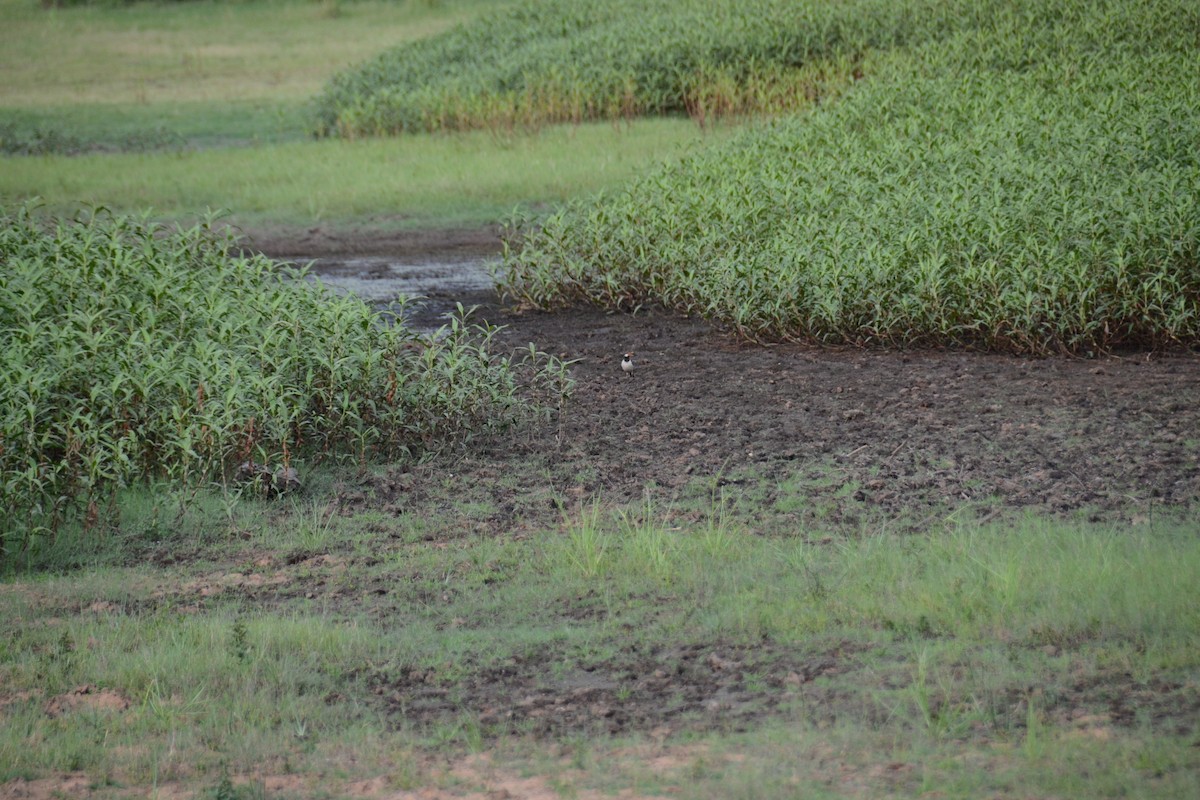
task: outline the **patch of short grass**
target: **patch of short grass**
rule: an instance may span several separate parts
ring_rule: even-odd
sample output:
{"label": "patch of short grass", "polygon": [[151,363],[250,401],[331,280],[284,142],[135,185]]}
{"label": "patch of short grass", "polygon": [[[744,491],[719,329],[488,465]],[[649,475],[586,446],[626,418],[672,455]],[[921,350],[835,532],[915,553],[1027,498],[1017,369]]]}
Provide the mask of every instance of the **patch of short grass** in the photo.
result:
{"label": "patch of short grass", "polygon": [[497,137],[483,132],[438,136],[409,137],[401,141],[293,141],[272,146],[163,153],[135,153],[7,159],[0,174],[0,199],[39,198],[52,210],[67,211],[81,203],[102,204],[114,209],[153,209],[156,217],[189,218],[206,208],[232,209],[234,221],[249,226],[266,221],[301,223],[385,219],[393,226],[491,223],[506,216],[517,206],[559,202],[579,191],[596,191],[616,185],[646,166],[701,140],[695,125],[683,120],[651,120],[618,126],[597,124],[547,129],[535,136]]}
{"label": "patch of short grass", "polygon": [[105,3],[59,8],[18,0],[0,0],[6,23],[0,31],[0,69],[6,77],[0,88],[0,154],[76,154],[80,153],[166,151],[299,140],[307,137],[307,101],[331,74],[371,51],[437,33],[496,4],[487,0],[451,0],[436,3],[422,2],[263,0],[259,2]]}
{"label": "patch of short grass", "polygon": [[5,25],[0,30],[0,70],[6,77],[0,92],[0,108],[43,108],[82,104],[155,104],[185,101],[304,100],[313,94],[333,72],[387,46],[437,33],[497,3],[487,0],[309,2],[302,0],[259,0],[255,2],[217,2],[100,4],[69,8],[47,7],[25,0],[0,0]]}
{"label": "patch of short grass", "polygon": [[620,587],[631,595],[669,589],[689,598],[693,619],[719,637],[793,639],[863,626],[904,635],[942,635],[956,638],[1070,647],[1092,641],[1118,642],[1166,665],[1183,656],[1200,634],[1200,613],[1190,601],[1187,588],[1200,578],[1200,547],[1186,524],[1128,529],[1029,517],[985,526],[968,523],[935,524],[924,536],[875,533],[814,539],[799,536],[752,539],[714,517],[700,526],[665,522],[650,505],[601,518],[594,507],[582,510],[562,537],[548,543],[546,563],[574,581]]}
{"label": "patch of short grass", "polygon": [[[535,769],[568,792],[679,789],[683,796],[752,796],[766,786],[774,796],[875,796],[939,791],[954,798],[990,793],[1189,796],[1197,763],[1187,709],[1194,702],[1200,620],[1188,593],[1200,577],[1200,551],[1190,521],[1160,521],[1130,530],[1038,518],[1010,518],[987,525],[939,523],[918,534],[760,534],[717,502],[704,516],[684,517],[650,493],[630,507],[594,501],[566,510],[557,529],[463,533],[463,521],[494,510],[480,505],[436,517],[339,506],[322,495],[193,507],[172,540],[147,523],[153,504],[121,517],[130,530],[109,533],[92,560],[58,567],[70,571],[9,577],[0,588],[0,670],[6,724],[0,742],[4,779],[73,770],[126,786],[161,781],[212,787],[226,769],[236,778],[285,764],[336,795],[340,780],[392,774],[405,786],[471,782],[425,771],[420,754],[490,752],[516,768]],[[742,686],[767,712],[740,734],[706,725],[674,727],[668,737],[594,738],[584,751],[529,736],[528,720],[499,728],[486,717],[487,681],[524,675],[532,690],[569,694],[572,681],[594,673],[616,683],[612,703],[645,691],[640,665],[650,659],[672,674],[684,650],[695,647],[742,660]],[[458,699],[457,711],[418,722],[404,715],[403,675],[425,674],[421,685]],[[122,697],[128,706],[48,713],[49,701],[87,686]],[[129,556],[191,538],[198,547],[176,563]],[[642,767],[650,750],[667,759],[657,771]],[[795,664],[815,666],[809,677],[786,677]]]}
{"label": "patch of short grass", "polygon": [[[1199,785],[1184,766],[1196,762],[1185,740],[1157,741],[1137,732],[1119,735],[1066,726],[1045,729],[1046,747],[1037,755],[1028,754],[1018,741],[981,744],[965,755],[960,742],[931,743],[897,737],[888,729],[869,731],[854,725],[842,723],[829,726],[773,725],[743,736],[701,739],[665,774],[652,775],[643,765],[623,764],[648,785],[680,787],[679,796],[687,798],[723,797],[730,798],[844,798],[911,797],[933,792],[944,798],[1054,796],[1120,797],[1137,795],[1186,799]],[[1175,768],[1161,773],[1150,764],[1162,760]],[[628,778],[610,776],[610,785],[624,785]]]}
{"label": "patch of short grass", "polygon": [[[28,693],[6,703],[4,734],[0,735],[0,780],[47,771],[83,771],[137,784],[215,774],[223,764],[242,771],[275,758],[301,759],[329,735],[331,744],[362,726],[364,709],[354,704],[326,702],[329,693],[347,689],[349,671],[378,656],[380,640],[361,627],[312,616],[244,616],[232,608],[202,614],[85,612],[55,625],[21,615],[9,620],[10,632],[19,624],[21,632],[7,648],[2,668],[6,686]],[[67,698],[60,711],[53,704],[55,698]],[[110,698],[109,704],[92,704],[101,695]]]}
{"label": "patch of short grass", "polygon": [[201,101],[166,101],[152,105],[87,103],[73,106],[0,109],[0,153],[7,155],[64,155],[159,152],[172,153],[216,147],[257,145],[304,139],[301,106],[297,103],[269,98],[213,103]]}

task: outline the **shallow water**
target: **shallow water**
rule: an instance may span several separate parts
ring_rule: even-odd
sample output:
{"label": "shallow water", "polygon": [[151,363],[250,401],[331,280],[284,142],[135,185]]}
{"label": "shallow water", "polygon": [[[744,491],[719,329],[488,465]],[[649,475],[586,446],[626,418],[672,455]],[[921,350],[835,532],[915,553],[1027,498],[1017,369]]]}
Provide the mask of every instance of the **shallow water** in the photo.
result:
{"label": "shallow water", "polygon": [[[312,259],[310,273],[326,285],[355,294],[368,302],[379,303],[390,301],[401,295],[439,297],[478,292],[491,288],[492,282],[489,271],[489,260],[476,258],[453,261],[444,260],[416,262],[403,262],[388,256],[357,256],[353,257],[327,257]],[[305,258],[290,259],[298,264],[310,263]]]}
{"label": "shallow water", "polygon": [[390,256],[341,256],[306,259],[302,257],[288,259],[297,265],[310,264],[309,276],[340,292],[351,293],[382,309],[401,296],[418,299],[408,305],[407,313],[411,324],[420,329],[436,329],[463,298],[491,290],[493,286],[490,268],[497,263],[497,259],[473,257],[412,261]]}

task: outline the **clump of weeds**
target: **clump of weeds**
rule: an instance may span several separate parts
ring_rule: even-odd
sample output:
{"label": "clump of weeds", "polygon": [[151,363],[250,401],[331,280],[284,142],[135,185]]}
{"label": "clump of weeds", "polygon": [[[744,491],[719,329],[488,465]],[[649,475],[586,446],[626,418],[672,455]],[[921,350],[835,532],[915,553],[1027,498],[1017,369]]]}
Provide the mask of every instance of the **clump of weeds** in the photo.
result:
{"label": "clump of weeds", "polygon": [[164,481],[182,488],[180,508],[212,482],[227,489],[240,464],[260,464],[286,475],[302,459],[363,464],[373,458],[403,458],[546,417],[561,408],[571,385],[565,364],[534,349],[506,356],[494,352],[495,327],[474,324],[465,308],[434,336],[417,335],[403,325],[404,303],[391,310],[401,323],[389,326],[361,299],[332,294],[304,273],[264,258],[235,256],[236,240],[208,219],[189,229],[167,228],[140,217],[114,215],[100,208],[72,219],[45,220],[30,203],[0,215],[0,255],[6,270],[0,281],[0,322],[6,343],[0,357],[0,505],[11,511],[0,524],[0,560],[25,551],[71,518],[89,529],[116,517],[116,491],[139,482]]}

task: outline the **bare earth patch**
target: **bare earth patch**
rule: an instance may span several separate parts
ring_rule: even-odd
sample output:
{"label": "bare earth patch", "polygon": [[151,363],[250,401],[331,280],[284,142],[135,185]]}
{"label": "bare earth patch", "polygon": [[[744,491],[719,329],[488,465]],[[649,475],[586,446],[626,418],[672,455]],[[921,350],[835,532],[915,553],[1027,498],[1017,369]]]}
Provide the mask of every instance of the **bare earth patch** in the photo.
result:
{"label": "bare earth patch", "polygon": [[[614,499],[637,497],[648,482],[671,490],[708,475],[737,491],[765,478],[766,487],[752,501],[769,509],[794,511],[795,530],[816,524],[851,525],[907,517],[918,524],[925,515],[970,504],[982,515],[1018,509],[1144,522],[1154,515],[1193,507],[1200,494],[1200,403],[1200,359],[1193,355],[1151,357],[1139,353],[1094,360],[1025,358],[957,351],[889,352],[743,345],[702,323],[652,311],[633,316],[583,308],[567,314],[515,314],[489,309],[489,319],[509,326],[502,336],[515,347],[527,342],[574,360],[578,386],[562,426],[510,447],[513,460],[537,456],[552,469],[564,465],[558,486]],[[619,368],[621,352],[634,351],[637,370],[628,377]],[[585,477],[572,479],[581,463],[591,468]]]}
{"label": "bare earth patch", "polygon": [[[1032,358],[961,351],[871,351],[786,344],[768,347],[745,344],[703,322],[651,309],[634,315],[584,307],[557,314],[513,312],[492,292],[457,298],[493,324],[506,326],[499,340],[517,350],[533,341],[540,349],[573,360],[577,389],[560,424],[472,451],[454,464],[463,484],[489,486],[501,507],[523,508],[521,490],[507,490],[495,476],[549,471],[551,489],[561,497],[597,495],[613,502],[638,498],[649,483],[671,492],[705,477],[718,481],[735,497],[755,481],[765,487],[749,501],[793,516],[795,529],[816,524],[853,527],[869,522],[905,520],[917,528],[932,514],[947,514],[967,504],[978,517],[1018,510],[1144,523],[1158,514],[1192,509],[1200,495],[1200,373],[1200,356],[1192,352],[1163,355],[1125,353],[1096,359]],[[348,252],[414,258],[433,254],[489,256],[499,253],[499,231],[354,232],[316,229],[303,241],[258,232],[250,240],[271,256]],[[426,472],[405,469],[371,488],[385,502],[419,502],[426,481],[442,480],[443,464]],[[630,376],[620,370],[621,354],[632,350],[637,367]]]}
{"label": "bare earth patch", "polygon": [[358,227],[316,225],[302,228],[283,226],[256,229],[245,233],[243,244],[247,249],[265,253],[274,258],[375,255],[402,255],[406,258],[488,256],[500,252],[500,227],[429,229],[396,228],[393,221],[382,219]]}
{"label": "bare earth patch", "polygon": [[100,711],[121,712],[130,707],[130,700],[116,691],[101,689],[94,685],[88,684],[76,687],[70,692],[53,697],[44,705],[44,711],[48,716],[55,717],[81,709]]}
{"label": "bare earth patch", "polygon": [[580,664],[560,675],[554,670],[561,653],[538,653],[494,667],[473,670],[471,675],[450,685],[440,682],[436,671],[402,669],[397,675],[373,675],[371,685],[397,719],[419,726],[429,726],[467,710],[476,714],[485,733],[522,733],[553,740],[572,735],[652,733],[659,739],[682,731],[715,730],[737,732],[749,730],[755,720],[796,702],[803,686],[822,676],[832,676],[851,669],[851,660],[839,649],[821,655],[804,657],[766,643],[752,647],[695,645],[642,652],[636,650],[602,662]]}

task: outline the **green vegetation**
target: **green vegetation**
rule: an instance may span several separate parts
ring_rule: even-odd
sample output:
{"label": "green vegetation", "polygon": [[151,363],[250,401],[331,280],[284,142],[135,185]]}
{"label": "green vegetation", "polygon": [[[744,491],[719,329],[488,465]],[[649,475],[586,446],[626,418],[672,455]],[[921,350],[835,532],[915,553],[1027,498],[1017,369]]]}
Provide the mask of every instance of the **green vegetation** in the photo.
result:
{"label": "green vegetation", "polygon": [[936,12],[945,2],[794,3],[789,0],[656,0],[551,0],[523,3],[439,35],[390,49],[376,58],[336,76],[317,100],[317,133],[347,137],[475,128],[528,129],[551,123],[685,113],[703,123],[712,117],[791,111],[809,104],[847,84],[856,72],[856,61],[869,49],[894,46],[944,24]]}
{"label": "green vegetation", "polygon": [[[132,503],[119,535],[98,546],[86,573],[10,580],[0,595],[1,779],[76,771],[89,775],[99,796],[118,796],[128,786],[193,787],[295,774],[308,794],[353,795],[352,783],[385,775],[394,789],[439,786],[461,790],[498,776],[443,771],[420,753],[490,750],[496,769],[558,780],[565,791],[602,792],[637,786],[649,795],[675,784],[685,797],[740,796],[771,785],[779,796],[808,796],[824,786],[838,796],[910,795],[935,789],[949,797],[1054,795],[1190,797],[1199,765],[1192,732],[1200,616],[1187,591],[1200,577],[1200,546],[1187,527],[1163,522],[1134,531],[1028,520],[982,527],[936,522],[926,535],[763,537],[717,505],[693,516],[650,499],[626,509],[595,502],[566,513],[560,530],[462,536],[462,518],[341,512],[298,502],[289,511],[246,496],[222,529],[193,508],[166,533],[153,524],[151,504]],[[724,712],[669,716],[673,737],[656,745],[594,735],[610,719],[589,706],[661,713],[696,692],[726,704]],[[536,727],[546,718],[567,757],[547,757]],[[205,553],[162,568],[147,565],[146,553]],[[658,775],[643,771],[647,750],[666,760]],[[739,735],[722,728],[723,719],[751,724]],[[524,715],[541,704],[553,712],[548,718]]]}
{"label": "green vegetation", "polygon": [[[60,213],[87,202],[187,219],[207,207],[234,207],[239,224],[343,222],[368,215],[401,225],[472,224],[503,218],[518,203],[537,207],[609,188],[610,192],[516,230],[523,238],[506,263],[506,292],[541,308],[584,300],[622,307],[654,303],[705,316],[757,340],[797,339],[875,345],[951,344],[1023,351],[1089,353],[1125,347],[1191,346],[1200,332],[1198,188],[1195,10],[1182,0],[1137,4],[1107,0],[888,3],[856,0],[842,4],[661,3],[636,26],[623,3],[526,4],[446,30],[485,4],[438,8],[406,3],[394,12],[367,1],[327,19],[303,4],[222,4],[212,26],[185,25],[197,11],[184,3],[164,15],[139,7],[120,12],[148,28],[165,53],[208,53],[199,71],[152,66],[169,97],[123,95],[117,54],[150,44],[146,36],[127,39],[112,10],[80,9],[47,27],[44,13],[21,10],[11,35],[14,67],[3,98],[12,108],[0,136],[12,152],[170,149],[174,152],[9,160],[0,174],[0,196],[10,201],[39,196]],[[404,44],[329,84],[320,102],[328,128],[334,106],[431,119],[437,128],[485,125],[492,135],[405,138],[393,143],[300,142],[301,98],[352,54],[332,44],[391,27]],[[795,108],[767,97],[794,77],[808,99],[840,92],[842,98],[642,175],[642,170],[695,136],[683,120],[550,130],[531,138],[509,132],[558,120],[648,112],[712,114]],[[49,70],[18,54],[34,40],[74,54],[90,23],[101,25],[84,66]],[[287,20],[292,49],[272,54],[252,31],[273,15]],[[288,88],[230,79],[261,62],[279,63]],[[113,75],[86,106],[67,107],[82,80]],[[233,142],[282,143],[278,146],[187,153],[190,146]],[[218,58],[208,30],[237,51],[226,61]],[[294,60],[310,46],[322,54],[302,71]],[[407,128],[371,121],[360,133]],[[567,56],[580,72],[562,74]]]}
{"label": "green vegetation", "polygon": [[[937,43],[871,55],[862,66],[869,77],[837,104],[749,131],[731,141],[639,177],[619,193],[579,201],[529,229],[506,263],[506,291],[539,307],[585,300],[622,308],[652,302],[713,319],[754,340],[800,339],[865,345],[954,344],[1037,352],[1091,352],[1126,346],[1167,347],[1200,342],[1200,95],[1193,77],[1200,65],[1194,32],[1200,23],[1195,4],[1170,0],[1139,4],[1098,0],[944,4],[944,15],[959,20]],[[872,3],[847,3],[838,9],[866,9]]]}
{"label": "green vegetation", "polygon": [[[11,157],[5,160],[0,175],[0,197],[11,201],[39,197],[53,212],[68,215],[81,203],[97,204],[132,213],[151,207],[159,219],[196,219],[205,208],[231,208],[230,219],[247,229],[272,225],[301,226],[371,222],[388,227],[482,226],[504,218],[517,206],[565,202],[579,191],[595,191],[618,185],[654,162],[697,141],[696,127],[682,120],[649,120],[618,128],[605,124],[549,129],[534,137],[497,137],[484,132],[439,136],[409,137],[402,141],[293,141],[257,146],[142,153],[96,153],[80,156]],[[715,138],[729,134],[723,130],[709,134]]]}
{"label": "green vegetation", "polygon": [[263,100],[232,101],[221,105],[203,101],[166,101],[153,104],[93,104],[60,108],[29,107],[0,110],[0,153],[5,155],[72,156],[87,154],[163,153],[176,155],[190,151],[224,147],[239,147],[297,141],[303,138],[303,111],[299,102]]}
{"label": "green vegetation", "polygon": [[66,9],[41,8],[37,0],[0,0],[5,26],[0,32],[0,69],[6,76],[0,88],[0,107],[54,110],[68,117],[104,106],[127,109],[175,103],[207,103],[214,112],[229,103],[290,101],[301,105],[317,92],[335,70],[398,42],[430,36],[497,4],[497,0],[328,0],[254,0],[250,3],[207,0],[168,3],[134,2],[119,8],[96,6]]}
{"label": "green vegetation", "polygon": [[44,225],[27,205],[0,217],[0,326],[6,345],[0,359],[0,503],[10,512],[0,529],[5,554],[27,547],[35,533],[55,530],[64,516],[82,509],[89,524],[103,517],[116,489],[137,480],[164,479],[189,487],[227,478],[246,460],[290,469],[292,459],[348,456],[359,461],[440,446],[474,433],[508,427],[546,401],[552,409],[569,388],[561,364],[532,350],[521,357],[502,357],[489,351],[490,330],[458,319],[434,339],[421,338],[399,325],[380,325],[375,310],[353,296],[337,297],[263,257],[232,258],[233,239],[217,234],[209,222],[188,230],[168,230],[140,219],[99,213],[87,219]]}
{"label": "green vegetation", "polygon": [[[410,137],[401,142],[311,141],[309,100],[338,68],[395,43],[429,36],[497,5],[493,0],[389,1],[359,0],[334,6],[299,0],[257,0],[251,3],[198,2],[42,10],[23,0],[0,0],[0,69],[6,77],[0,88],[0,202],[11,205],[37,197],[48,211],[69,217],[83,203],[137,215],[150,208],[159,220],[199,220],[207,208],[230,209],[229,220],[245,228],[298,228],[321,224],[392,227],[485,225],[506,218],[516,206],[559,205],[577,193],[612,187],[700,138],[694,125],[678,118],[548,129],[533,137],[498,131],[457,136]],[[727,129],[710,129],[709,138],[725,138]]]}
{"label": "green vegetation", "polygon": [[[597,470],[550,446],[545,454],[464,470],[459,446],[563,412],[565,365],[531,348],[509,355],[464,313],[432,339],[382,324],[373,310],[262,258],[246,258],[207,207],[233,207],[237,223],[475,224],[608,189],[517,229],[504,288],[532,305],[656,303],[711,318],[751,338],[886,344],[959,344],[1037,352],[1196,344],[1200,327],[1200,109],[1195,6],[1182,0],[908,0],[523,3],[474,25],[487,0],[203,2],[40,10],[26,0],[0,0],[0,203],[0,508],[0,792],[36,780],[48,796],[375,796],[424,789],[521,795],[732,797],[1196,797],[1200,792],[1197,740],[1200,552],[1194,521],[1155,514],[1128,528],[1008,516],[984,526],[924,513],[910,525],[868,516],[834,530],[814,485],[854,490],[834,467],[798,466],[777,494],[753,486],[724,503],[704,476],[674,496],[622,507],[556,489],[554,474]],[[485,128],[394,139],[305,141],[314,113],[328,135]],[[304,493],[268,499],[263,482],[292,465],[303,471]],[[762,113],[779,118],[729,138],[712,119]],[[644,168],[698,140],[697,120],[713,147],[647,173]],[[364,54],[418,39],[332,81],[329,75]],[[400,458],[405,463],[372,476],[374,458]],[[152,223],[145,210],[197,225]]]}
{"label": "green vegetation", "polygon": [[494,4],[496,0],[361,0],[225,2],[206,0],[171,3],[98,3],[70,9],[39,8],[36,0],[0,0],[5,25],[0,30],[0,70],[6,77],[0,88],[0,153],[138,152],[306,139],[309,100],[333,72],[371,52],[435,33]]}
{"label": "green vegetation", "polygon": [[602,583],[607,602],[617,607],[658,591],[687,603],[686,624],[666,613],[655,624],[692,627],[719,641],[765,641],[798,643],[861,628],[904,636],[945,637],[961,641],[1070,646],[1102,641],[1132,648],[1160,665],[1177,665],[1193,658],[1188,652],[1200,636],[1200,610],[1192,609],[1185,589],[1200,571],[1200,541],[1167,523],[1153,535],[1029,519],[986,527],[936,522],[928,535],[876,534],[814,538],[803,536],[754,538],[747,535],[745,518],[711,507],[695,523],[681,523],[649,500],[632,509],[606,509],[593,502],[568,519],[563,536],[548,543],[545,559],[559,579],[574,582],[578,593]]}

